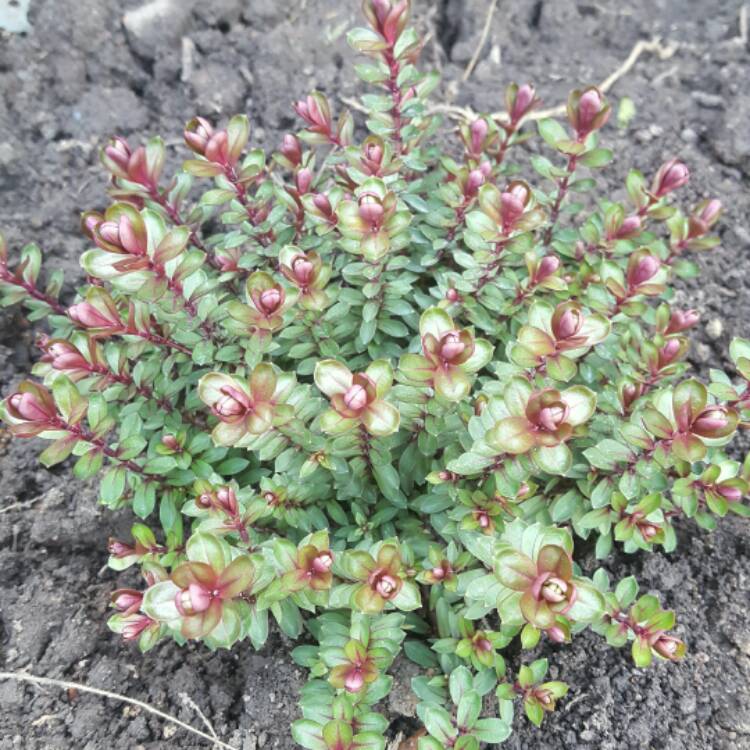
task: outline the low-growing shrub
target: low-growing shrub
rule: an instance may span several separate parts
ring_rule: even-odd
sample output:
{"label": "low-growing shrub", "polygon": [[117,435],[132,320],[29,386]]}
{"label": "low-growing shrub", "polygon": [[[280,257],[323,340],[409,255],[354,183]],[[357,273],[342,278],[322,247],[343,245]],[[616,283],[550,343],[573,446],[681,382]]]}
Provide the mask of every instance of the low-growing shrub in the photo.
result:
{"label": "low-growing shrub", "polygon": [[[199,639],[210,648],[263,647],[271,618],[289,637],[305,640],[291,655],[311,672],[292,735],[309,750],[383,749],[388,720],[374,709],[392,686],[388,670],[401,652],[426,670],[412,682],[424,731],[419,749],[472,748],[507,738],[517,702],[536,725],[567,691],[566,683],[546,680],[547,661],[502,657],[513,642],[530,651],[544,638],[562,644],[589,627],[614,646],[629,645],[636,665],[681,658],[686,647],[671,633],[676,618],[630,577],[612,586],[604,570],[583,572],[574,557],[574,536],[599,560],[618,545],[628,552],[675,548],[674,519],[687,517],[709,530],[727,511],[745,515],[750,467],[728,457],[724,447],[750,414],[750,341],[733,341],[736,379],[714,370],[708,386],[688,376],[686,331],[699,321],[695,311],[672,308],[672,280],[698,273],[687,253],[714,248],[720,201],[707,199],[684,215],[670,200],[690,175],[677,158],[661,166],[650,179],[629,171],[624,200],[581,199],[598,187],[593,174],[613,159],[598,140],[611,108],[594,86],[570,94],[566,123],[535,116],[538,100],[531,85],[508,87],[505,118],[483,117],[459,126],[460,144],[446,144],[449,129],[426,103],[438,80],[415,67],[422,43],[408,23],[408,0],[364,0],[367,27],[350,32],[349,43],[370,59],[355,71],[378,92],[363,96],[369,134],[359,143],[348,111],[334,119],[327,98],[317,91],[294,105],[305,126],[270,156],[248,145],[251,127],[241,114],[219,129],[200,117],[188,123],[183,136],[192,154],[176,177],[164,178],[165,145],[158,137],[135,149],[118,137],[102,150],[113,202],[103,213],[86,212],[81,223],[93,246],[80,259],[88,279],[70,306],[59,302],[60,275],[40,285],[41,250],[29,244],[13,271],[2,246],[0,282],[4,304],[25,303],[31,320],[48,319],[34,376],[3,401],[2,415],[16,436],[52,440],[40,459],[48,467],[75,456],[75,476],[100,479],[101,502],[111,509],[127,508],[145,522],[133,525],[132,540],[109,540],[111,569],[140,565],[145,588],[114,591],[109,626],[145,651],[165,639]],[[542,140],[520,149],[531,137],[523,122],[534,117]]]}

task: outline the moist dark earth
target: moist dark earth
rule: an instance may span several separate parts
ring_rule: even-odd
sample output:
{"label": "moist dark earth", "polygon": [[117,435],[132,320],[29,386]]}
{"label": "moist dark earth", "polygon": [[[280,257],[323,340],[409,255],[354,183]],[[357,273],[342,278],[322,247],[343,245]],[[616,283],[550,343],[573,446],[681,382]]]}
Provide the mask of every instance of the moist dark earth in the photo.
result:
{"label": "moist dark earth", "polygon": [[[124,26],[123,15],[144,0],[31,0],[30,34],[0,36],[0,226],[14,248],[26,240],[42,244],[50,267],[65,269],[68,300],[81,277],[76,258],[87,245],[77,226],[81,210],[103,207],[105,182],[96,151],[115,132],[135,140],[161,132],[176,164],[182,155],[180,128],[194,113],[216,118],[247,111],[254,125],[253,142],[272,149],[295,124],[289,102],[317,86],[332,98],[356,95],[359,89],[349,67],[356,57],[346,45],[344,31],[359,21],[359,4],[345,0],[229,0],[172,3],[165,21],[149,27]],[[661,36],[667,55],[644,55],[610,92],[613,99],[628,95],[638,110],[627,131],[609,125],[604,136],[619,157],[601,178],[617,195],[630,165],[649,173],[664,159],[677,155],[689,164],[694,177],[683,196],[688,204],[714,195],[725,203],[721,248],[700,258],[702,275],[680,291],[680,300],[703,314],[690,356],[700,372],[725,363],[730,338],[749,334],[750,202],[750,50],[741,36],[740,0],[587,0],[500,0],[474,73],[465,83],[460,79],[479,42],[489,0],[415,1],[415,20],[428,37],[423,63],[441,68],[445,81],[435,98],[489,112],[502,108],[502,89],[509,81],[534,82],[548,107],[560,103],[572,86],[599,82],[618,67],[638,40]],[[288,729],[305,676],[287,655],[291,644],[277,634],[260,654],[244,645],[230,653],[163,644],[144,657],[108,632],[105,624],[109,591],[132,580],[105,569],[107,536],[126,532],[131,520],[98,507],[94,488],[72,481],[65,466],[50,473],[37,465],[38,445],[0,437],[0,507],[23,505],[0,514],[0,663],[2,669],[77,681],[136,697],[203,729],[200,719],[182,698],[187,694],[211,721],[220,738],[242,750],[294,747]],[[750,749],[750,626],[748,618],[748,524],[727,518],[712,535],[686,524],[679,527],[678,552],[608,559],[605,565],[615,579],[632,574],[678,613],[678,634],[689,643],[685,661],[636,670],[626,652],[611,650],[594,634],[579,635],[570,647],[546,647],[554,676],[571,684],[571,692],[539,731],[518,718],[509,749]],[[135,708],[83,694],[0,680],[0,750],[197,748],[211,745]],[[33,328],[17,311],[0,311],[0,387],[5,395],[33,362]],[[414,731],[414,701],[407,688],[413,667],[399,663],[394,691],[387,704],[394,749]]]}

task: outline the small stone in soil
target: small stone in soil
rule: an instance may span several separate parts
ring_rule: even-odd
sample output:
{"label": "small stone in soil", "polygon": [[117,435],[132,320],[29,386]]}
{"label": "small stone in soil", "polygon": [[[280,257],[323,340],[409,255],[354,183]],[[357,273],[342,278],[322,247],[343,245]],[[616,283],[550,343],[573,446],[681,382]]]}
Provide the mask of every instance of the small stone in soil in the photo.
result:
{"label": "small stone in soil", "polygon": [[721,320],[717,318],[713,318],[715,319],[710,320],[706,326],[706,332],[707,336],[713,340],[717,340],[722,337],[723,329],[723,324]]}

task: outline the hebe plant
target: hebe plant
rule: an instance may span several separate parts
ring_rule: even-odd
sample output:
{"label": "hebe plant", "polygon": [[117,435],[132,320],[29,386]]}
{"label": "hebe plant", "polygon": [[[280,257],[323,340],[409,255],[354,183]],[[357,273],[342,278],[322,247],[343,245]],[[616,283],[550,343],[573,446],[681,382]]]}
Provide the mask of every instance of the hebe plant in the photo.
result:
{"label": "hebe plant", "polygon": [[[379,92],[363,96],[369,134],[358,144],[349,112],[334,120],[327,98],[315,92],[294,106],[305,125],[271,156],[247,145],[251,129],[243,115],[219,130],[200,117],[188,123],[183,137],[193,154],[174,178],[164,179],[165,146],[157,137],[135,149],[118,137],[102,151],[114,202],[102,213],[84,213],[82,227],[94,246],[80,259],[88,278],[70,307],[59,302],[60,277],[39,286],[41,250],[27,245],[13,271],[2,248],[0,279],[5,304],[24,302],[33,321],[47,316],[51,334],[38,340],[43,354],[33,370],[38,382],[25,381],[4,401],[2,414],[14,435],[52,440],[40,459],[49,467],[74,454],[76,477],[100,477],[102,503],[140,516],[129,541],[110,540],[111,569],[140,565],[146,588],[115,590],[110,628],[147,651],[163,639],[199,639],[211,648],[228,648],[243,640],[260,649],[269,635],[269,615],[290,638],[311,634],[292,656],[311,671],[292,734],[309,750],[383,749],[387,720],[374,709],[392,685],[388,670],[401,651],[428,671],[412,682],[425,731],[419,749],[472,748],[507,738],[516,702],[536,725],[568,690],[563,682],[546,680],[547,660],[507,667],[502,652],[517,641],[527,651],[544,638],[562,644],[588,626],[614,646],[630,645],[636,666],[682,657],[685,645],[671,633],[676,618],[628,577],[612,588],[603,569],[588,578],[574,560],[573,536],[604,559],[618,543],[627,552],[675,547],[674,519],[688,517],[709,530],[727,511],[744,515],[750,470],[723,452],[737,428],[750,424],[750,341],[733,341],[736,379],[712,370],[710,386],[686,376],[687,330],[698,322],[696,312],[672,309],[670,281],[698,273],[685,252],[712,249],[720,202],[705,200],[686,215],[669,203],[672,193],[688,181],[688,169],[676,159],[661,166],[650,181],[631,170],[625,202],[578,200],[597,186],[591,172],[608,164],[613,154],[597,142],[611,110],[596,87],[570,94],[567,123],[541,118],[537,129],[549,156],[516,147],[531,136],[520,127],[539,102],[530,85],[508,87],[506,120],[478,119],[460,126],[460,151],[442,143],[446,129],[425,104],[437,78],[415,68],[422,43],[408,23],[408,0],[364,0],[367,27],[350,32],[350,45],[370,58],[356,73]],[[500,714],[487,717],[483,698],[495,691]],[[521,177],[539,176],[534,189]]]}

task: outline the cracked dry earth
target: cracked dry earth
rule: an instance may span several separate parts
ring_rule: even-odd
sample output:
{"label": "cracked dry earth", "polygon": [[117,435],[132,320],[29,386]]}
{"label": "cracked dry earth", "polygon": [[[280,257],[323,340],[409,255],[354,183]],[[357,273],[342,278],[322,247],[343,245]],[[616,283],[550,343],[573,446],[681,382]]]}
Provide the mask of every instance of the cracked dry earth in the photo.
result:
{"label": "cracked dry earth", "polygon": [[[348,0],[220,0],[205,3],[160,1],[169,12],[155,25],[143,24],[142,0],[32,0],[29,35],[0,36],[0,225],[13,246],[32,239],[45,247],[49,266],[66,270],[68,297],[80,275],[75,258],[86,245],[78,230],[79,211],[103,205],[105,179],[97,164],[97,148],[109,134],[178,136],[182,124],[196,113],[217,117],[245,110],[254,122],[253,142],[272,148],[294,123],[288,102],[316,86],[333,97],[357,94],[343,31],[358,21],[358,3]],[[750,50],[739,37],[740,0],[500,0],[472,78],[458,83],[479,39],[489,0],[415,0],[415,18],[424,32],[432,32],[423,61],[443,68],[444,82],[438,99],[484,111],[499,110],[507,81],[533,81],[548,105],[557,104],[574,85],[600,81],[621,64],[637,41],[659,35],[673,52],[668,59],[644,55],[610,93],[633,98],[638,114],[627,133],[610,126],[605,135],[619,159],[602,177],[617,192],[630,164],[645,171],[678,154],[694,173],[685,201],[718,195],[726,205],[721,248],[700,260],[704,275],[689,284],[690,306],[700,309],[703,324],[690,354],[701,371],[724,362],[730,337],[749,333],[750,193]],[[276,634],[260,654],[243,647],[227,654],[163,644],[145,658],[123,644],[104,627],[107,598],[116,576],[104,568],[106,536],[126,530],[130,522],[97,506],[94,488],[74,482],[63,467],[49,473],[36,465],[37,445],[0,439],[0,504],[27,504],[0,514],[0,665],[3,670],[21,670],[127,693],[200,727],[200,720],[180,697],[186,692],[211,720],[220,738],[244,750],[294,747],[287,729],[304,676],[287,655],[290,644]],[[747,618],[750,551],[748,524],[726,519],[713,535],[682,525],[678,552],[640,557],[617,556],[605,562],[613,578],[634,574],[678,613],[678,633],[689,643],[689,654],[682,664],[636,670],[626,653],[610,650],[597,636],[583,634],[569,648],[545,647],[555,677],[571,683],[571,693],[539,732],[520,718],[507,748],[537,750],[740,750],[750,747],[750,625]],[[141,711],[92,696],[0,681],[0,750],[157,750],[211,746]],[[3,394],[27,372],[33,356],[31,325],[14,310],[0,311],[0,385]],[[404,662],[396,666],[396,687],[386,706],[394,736],[408,737],[414,730],[414,703],[407,686],[414,669]],[[176,164],[180,143],[168,140]]]}

